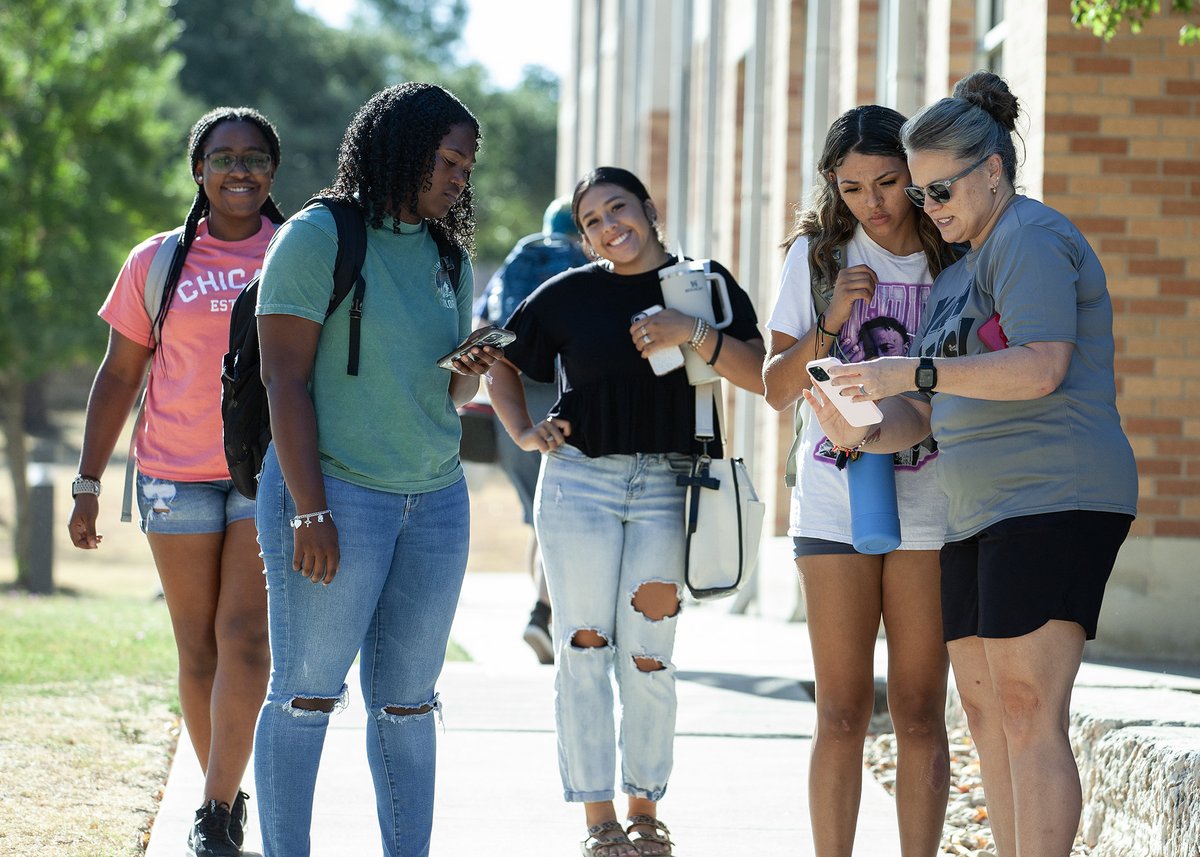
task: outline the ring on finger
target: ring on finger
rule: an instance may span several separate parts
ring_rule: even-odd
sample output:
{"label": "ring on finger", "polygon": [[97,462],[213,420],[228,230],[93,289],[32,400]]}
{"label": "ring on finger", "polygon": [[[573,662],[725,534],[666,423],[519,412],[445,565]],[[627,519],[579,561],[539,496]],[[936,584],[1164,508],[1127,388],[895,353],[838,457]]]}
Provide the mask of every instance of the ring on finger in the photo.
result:
{"label": "ring on finger", "polygon": [[643,333],[642,339],[643,343],[648,344],[651,342],[651,337],[647,334]]}

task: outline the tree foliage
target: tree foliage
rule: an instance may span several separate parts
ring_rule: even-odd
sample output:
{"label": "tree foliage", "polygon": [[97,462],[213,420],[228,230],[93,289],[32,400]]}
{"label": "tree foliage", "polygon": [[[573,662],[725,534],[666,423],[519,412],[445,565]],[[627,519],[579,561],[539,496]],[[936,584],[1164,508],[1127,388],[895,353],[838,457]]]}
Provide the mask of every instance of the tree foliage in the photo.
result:
{"label": "tree foliage", "polygon": [[105,333],[94,312],[130,246],[174,217],[181,207],[188,170],[181,170],[178,183],[167,178],[181,147],[176,130],[166,119],[168,102],[178,96],[173,81],[180,60],[169,50],[177,32],[157,0],[9,0],[0,6],[0,200],[0,367],[0,406],[4,408],[7,461],[16,494],[18,581],[27,576],[31,535],[28,524],[23,406],[25,386],[51,369],[98,350]]}
{"label": "tree foliage", "polygon": [[[1076,26],[1090,28],[1095,35],[1109,41],[1114,37],[1123,22],[1128,21],[1131,31],[1136,34],[1140,32],[1148,17],[1161,13],[1161,3],[1157,0],[1071,0],[1072,21]],[[1180,25],[1179,44],[1200,44],[1200,25],[1190,21]],[[1196,11],[1196,0],[1171,0],[1170,7],[1171,12],[1189,15]]]}
{"label": "tree foliage", "polygon": [[183,184],[164,184],[164,177],[180,158],[179,131],[164,120],[164,104],[178,94],[171,83],[180,61],[169,49],[176,32],[155,0],[10,0],[0,8],[0,166],[0,342],[0,367],[28,378],[96,343],[95,338],[81,334],[130,246],[179,212]]}
{"label": "tree foliage", "polygon": [[286,214],[332,180],[343,132],[354,112],[378,89],[406,80],[425,80],[451,88],[474,111],[483,125],[484,147],[475,177],[479,207],[477,245],[481,264],[500,262],[518,237],[539,228],[541,212],[553,194],[558,84],[545,70],[530,69],[516,90],[495,90],[481,66],[462,64],[458,51],[467,12],[465,0],[362,0],[361,12],[348,30],[335,29],[295,7],[295,0],[246,0],[234,6],[215,0],[3,0],[0,4],[0,318],[0,392],[9,468],[15,487],[18,573],[22,581],[30,542],[28,487],[25,482],[25,386],[34,385],[51,369],[83,361],[88,377],[102,350],[106,327],[94,315],[129,249],[147,236],[182,223],[193,190],[186,150],[187,131],[202,112],[219,105],[250,105],[264,112],[279,128],[283,157],[274,194]]}
{"label": "tree foliage", "polygon": [[557,138],[558,83],[551,72],[541,67],[528,66],[520,84],[512,90],[494,91],[468,69],[450,84],[478,117],[484,130],[484,143],[472,181],[475,185],[480,229],[477,239],[478,256],[485,262],[500,263],[518,239],[541,228],[542,213],[555,194],[555,170]]}
{"label": "tree foliage", "polygon": [[500,262],[518,238],[540,227],[541,212],[553,196],[557,117],[557,80],[549,71],[530,66],[521,84],[513,90],[496,90],[482,67],[457,60],[467,9],[464,0],[366,0],[347,31],[333,28],[294,7],[294,0],[246,0],[241,14],[228,15],[228,5],[217,0],[186,0],[174,9],[184,28],[177,46],[186,59],[179,82],[193,100],[192,113],[227,103],[247,104],[264,112],[280,129],[283,158],[274,193],[285,213],[292,213],[312,194],[332,181],[342,134],[353,112],[372,94],[385,86],[407,80],[424,80],[450,88],[476,115],[483,126],[484,146],[474,178],[478,208],[477,252],[482,263]]}
{"label": "tree foliage", "polygon": [[262,111],[279,129],[283,153],[274,194],[285,214],[293,213],[315,192],[330,184],[342,135],[355,109],[387,82],[380,58],[398,50],[395,41],[377,32],[350,32],[332,28],[310,15],[297,11],[293,0],[246,0],[235,10],[222,0],[187,0],[175,6],[175,14],[184,27],[177,44],[185,59],[179,82],[192,101],[192,121],[204,111],[220,105],[247,105]]}

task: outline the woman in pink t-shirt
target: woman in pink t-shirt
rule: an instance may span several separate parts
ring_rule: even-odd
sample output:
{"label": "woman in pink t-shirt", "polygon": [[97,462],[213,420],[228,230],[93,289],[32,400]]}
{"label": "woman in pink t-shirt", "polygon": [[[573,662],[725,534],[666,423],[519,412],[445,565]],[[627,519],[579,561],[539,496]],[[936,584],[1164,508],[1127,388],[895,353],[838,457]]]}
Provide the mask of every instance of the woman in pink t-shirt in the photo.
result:
{"label": "woman in pink t-shirt", "polygon": [[179,239],[157,313],[146,307],[146,281],[152,260],[167,234],[155,235],[133,248],[99,314],[112,326],[107,352],[97,372],[88,403],[78,475],[72,487],[74,506],[69,523],[72,542],[80,549],[96,549],[103,539],[96,531],[101,478],[149,368],[145,407],[136,432],[137,496],[143,530],[147,535],[171,617],[179,656],[179,691],[184,720],[206,779],[204,800],[189,835],[189,848],[198,857],[241,855],[247,796],[240,789],[269,672],[265,588],[254,522],[255,504],[233,489],[223,453],[220,407],[220,364],[228,345],[230,309],[240,290],[259,272],[269,240],[283,217],[269,195],[281,154],[277,131],[265,117],[249,108],[218,108],[204,115],[191,130],[188,161],[198,190]]}

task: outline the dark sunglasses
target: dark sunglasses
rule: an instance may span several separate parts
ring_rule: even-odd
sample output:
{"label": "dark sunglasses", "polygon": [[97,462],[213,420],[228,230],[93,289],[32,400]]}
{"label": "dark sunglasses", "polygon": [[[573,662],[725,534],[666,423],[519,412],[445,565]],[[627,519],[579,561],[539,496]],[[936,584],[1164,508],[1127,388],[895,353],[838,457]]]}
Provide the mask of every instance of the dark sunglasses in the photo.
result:
{"label": "dark sunglasses", "polygon": [[927,195],[940,204],[948,203],[951,198],[951,185],[968,175],[985,162],[992,153],[989,152],[973,164],[951,178],[932,182],[924,188],[909,186],[904,189],[907,196],[914,205],[923,209]]}

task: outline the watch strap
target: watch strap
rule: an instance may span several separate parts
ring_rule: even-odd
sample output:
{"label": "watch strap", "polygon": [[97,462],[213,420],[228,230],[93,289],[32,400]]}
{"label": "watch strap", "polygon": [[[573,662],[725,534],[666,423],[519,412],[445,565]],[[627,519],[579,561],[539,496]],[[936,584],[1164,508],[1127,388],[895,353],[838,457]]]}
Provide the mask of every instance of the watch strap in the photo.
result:
{"label": "watch strap", "polygon": [[87,477],[78,474],[74,479],[71,486],[71,494],[72,498],[80,494],[91,494],[97,496],[101,495],[101,484],[100,480]]}

